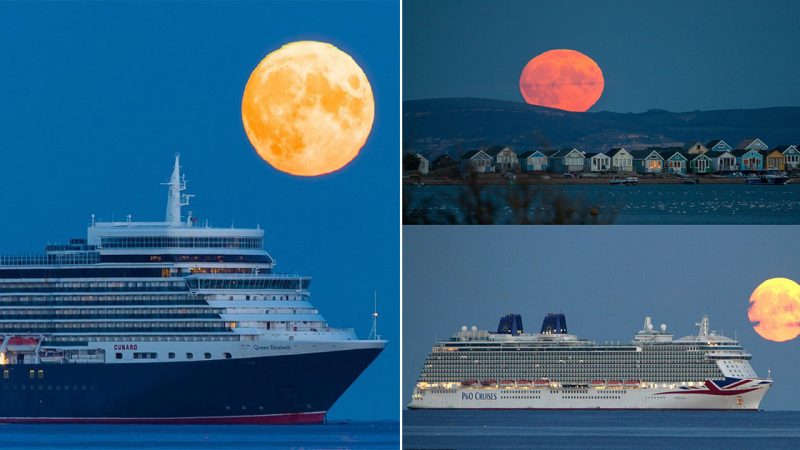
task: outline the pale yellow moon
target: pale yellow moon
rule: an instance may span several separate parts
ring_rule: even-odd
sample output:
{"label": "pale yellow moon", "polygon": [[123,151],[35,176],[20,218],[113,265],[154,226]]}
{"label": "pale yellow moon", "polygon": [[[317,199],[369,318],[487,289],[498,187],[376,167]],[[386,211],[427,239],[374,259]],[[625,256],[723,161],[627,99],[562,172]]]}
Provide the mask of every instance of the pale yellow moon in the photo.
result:
{"label": "pale yellow moon", "polygon": [[800,335],[800,285],[790,279],[784,278],[772,278],[760,284],[753,292],[750,298],[750,305],[748,311],[748,317],[754,324],[755,331],[761,336],[766,339],[778,342],[790,341]]}
{"label": "pale yellow moon", "polygon": [[294,175],[315,176],[339,170],[356,157],[368,138],[374,119],[374,100],[371,86],[361,67],[347,54],[330,44],[312,41],[300,41],[287,44],[266,56],[252,72],[246,85],[242,101],[242,120],[246,134],[259,156],[277,169]]}

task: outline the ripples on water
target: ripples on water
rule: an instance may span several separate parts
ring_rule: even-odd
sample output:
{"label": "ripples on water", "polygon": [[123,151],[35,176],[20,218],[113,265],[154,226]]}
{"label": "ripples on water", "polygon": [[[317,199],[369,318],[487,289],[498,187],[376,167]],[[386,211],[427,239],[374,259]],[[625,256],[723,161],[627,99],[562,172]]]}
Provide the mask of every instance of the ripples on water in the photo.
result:
{"label": "ripples on water", "polygon": [[[632,186],[584,185],[561,185],[531,186],[553,194],[563,193],[574,199],[578,199],[591,206],[598,206],[601,212],[615,217],[613,223],[620,224],[800,224],[800,183],[783,186],[752,186],[741,184],[658,185],[648,184]],[[427,204],[429,210],[436,212],[452,212],[459,216],[463,213],[458,204],[458,197],[463,187],[456,185],[441,186],[407,186],[405,191],[411,195],[412,206]],[[486,186],[484,194],[495,198],[499,207],[498,222],[507,222],[511,217],[511,209],[504,201],[507,189],[523,189],[527,186]],[[535,212],[547,209],[538,204],[530,210]]]}
{"label": "ripples on water", "polygon": [[559,449],[706,449],[747,450],[784,448],[797,450],[800,439],[800,412],[687,411],[468,411],[423,410],[419,411],[405,411],[403,417],[403,448],[408,449],[517,449],[536,448]]}
{"label": "ripples on water", "polygon": [[194,426],[102,425],[20,425],[12,424],[0,425],[0,448],[5,449],[141,449],[250,449],[280,448],[287,449],[397,449],[399,445],[399,423],[395,421],[377,422],[330,423],[323,425],[273,426]]}

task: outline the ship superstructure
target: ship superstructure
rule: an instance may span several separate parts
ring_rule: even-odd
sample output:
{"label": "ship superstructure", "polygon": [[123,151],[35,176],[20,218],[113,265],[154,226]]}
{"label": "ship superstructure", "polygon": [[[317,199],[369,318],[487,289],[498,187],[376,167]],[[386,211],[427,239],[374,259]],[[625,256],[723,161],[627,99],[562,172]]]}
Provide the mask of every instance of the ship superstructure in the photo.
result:
{"label": "ship superstructure", "polygon": [[45,422],[296,423],[322,422],[328,409],[383,349],[385,340],[359,340],[352,328],[332,328],[310,301],[310,276],[275,273],[275,261],[264,249],[264,230],[199,226],[190,214],[183,220],[181,210],[189,201],[177,156],[170,180],[165,222],[91,222],[86,238],[73,239],[64,245],[48,245],[44,256],[0,256],[0,421]]}
{"label": "ship superstructure", "polygon": [[645,319],[644,326],[629,343],[597,343],[569,334],[564,314],[547,314],[539,334],[524,333],[520,315],[512,314],[501,319],[497,333],[464,327],[448,340],[437,343],[427,358],[412,397],[409,408],[552,409],[757,409],[773,380],[759,378],[749,364],[751,357],[736,341],[710,330],[708,316],[698,323],[699,333],[675,340],[664,324],[655,329],[649,316]]}

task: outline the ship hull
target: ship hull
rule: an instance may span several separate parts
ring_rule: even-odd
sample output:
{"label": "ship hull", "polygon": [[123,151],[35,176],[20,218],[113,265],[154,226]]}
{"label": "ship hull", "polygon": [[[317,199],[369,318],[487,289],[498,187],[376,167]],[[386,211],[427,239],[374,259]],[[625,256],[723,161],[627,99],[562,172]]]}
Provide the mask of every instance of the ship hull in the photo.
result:
{"label": "ship hull", "polygon": [[8,378],[0,378],[0,422],[89,423],[258,424],[294,424],[323,422],[327,411],[383,349],[377,347],[327,352],[202,361],[122,364],[42,364],[32,365],[14,364],[1,367],[8,371]]}
{"label": "ship hull", "polygon": [[763,380],[752,380],[730,389],[703,386],[693,389],[640,388],[634,389],[471,389],[446,389],[416,390],[414,400],[407,406],[411,409],[594,409],[624,410],[649,409],[704,410],[758,410],[761,401],[771,385],[771,381]]}

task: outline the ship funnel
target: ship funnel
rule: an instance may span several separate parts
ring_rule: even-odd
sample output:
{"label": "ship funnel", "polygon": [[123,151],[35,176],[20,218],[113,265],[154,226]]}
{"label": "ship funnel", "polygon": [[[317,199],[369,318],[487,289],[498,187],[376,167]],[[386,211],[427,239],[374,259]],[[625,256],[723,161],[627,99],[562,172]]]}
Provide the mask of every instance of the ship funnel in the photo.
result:
{"label": "ship funnel", "polygon": [[548,313],[545,317],[543,321],[542,326],[540,333],[543,334],[568,334],[566,321],[565,319],[565,315],[560,313],[556,314],[552,313]]}
{"label": "ship funnel", "polygon": [[517,314],[508,314],[505,316],[501,317],[498,327],[497,332],[499,334],[505,334],[518,335],[523,333],[523,327],[521,315]]}

